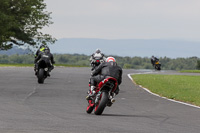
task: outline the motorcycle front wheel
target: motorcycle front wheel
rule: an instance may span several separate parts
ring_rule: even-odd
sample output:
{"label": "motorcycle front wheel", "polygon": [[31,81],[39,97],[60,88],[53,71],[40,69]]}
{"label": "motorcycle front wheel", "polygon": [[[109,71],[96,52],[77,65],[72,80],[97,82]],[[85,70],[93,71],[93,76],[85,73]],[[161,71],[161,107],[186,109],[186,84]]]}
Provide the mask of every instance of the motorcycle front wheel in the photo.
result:
{"label": "motorcycle front wheel", "polygon": [[88,104],[86,111],[88,114],[92,114],[90,113],[92,112],[94,108],[94,104],[92,104],[92,100],[90,100],[89,99]]}

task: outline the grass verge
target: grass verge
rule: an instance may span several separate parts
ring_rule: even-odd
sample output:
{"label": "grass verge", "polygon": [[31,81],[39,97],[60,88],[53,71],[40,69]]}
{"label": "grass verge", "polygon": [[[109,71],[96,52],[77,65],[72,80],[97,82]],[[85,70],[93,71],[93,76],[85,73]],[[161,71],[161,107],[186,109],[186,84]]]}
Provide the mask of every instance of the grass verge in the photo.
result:
{"label": "grass verge", "polygon": [[200,106],[200,76],[196,76],[180,75],[160,75],[146,74],[142,74],[140,75],[132,75],[133,80],[137,83],[135,84],[141,85],[146,88],[148,88],[150,91],[159,95],[162,96],[172,99],[180,101],[185,102],[199,106]]}
{"label": "grass verge", "polygon": [[33,67],[35,65],[31,64],[0,64],[0,67]]}
{"label": "grass verge", "polygon": [[200,70],[181,70],[183,71],[179,71],[182,73],[200,73]]}

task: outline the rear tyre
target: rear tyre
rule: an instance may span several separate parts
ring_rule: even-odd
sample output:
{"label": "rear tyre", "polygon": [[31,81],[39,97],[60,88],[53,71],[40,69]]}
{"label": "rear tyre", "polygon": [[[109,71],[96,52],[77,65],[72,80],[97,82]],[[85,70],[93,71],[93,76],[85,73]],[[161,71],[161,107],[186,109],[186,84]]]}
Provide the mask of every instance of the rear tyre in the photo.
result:
{"label": "rear tyre", "polygon": [[39,69],[38,74],[38,82],[39,84],[43,84],[44,82],[44,69]]}
{"label": "rear tyre", "polygon": [[94,111],[95,115],[101,115],[103,112],[107,104],[108,100],[108,92],[102,92],[102,96],[99,102],[99,103],[95,108],[95,113]]}
{"label": "rear tyre", "polygon": [[160,65],[155,65],[155,70],[161,70]]}
{"label": "rear tyre", "polygon": [[159,65],[161,64],[157,65],[157,70],[161,70],[161,65]]}

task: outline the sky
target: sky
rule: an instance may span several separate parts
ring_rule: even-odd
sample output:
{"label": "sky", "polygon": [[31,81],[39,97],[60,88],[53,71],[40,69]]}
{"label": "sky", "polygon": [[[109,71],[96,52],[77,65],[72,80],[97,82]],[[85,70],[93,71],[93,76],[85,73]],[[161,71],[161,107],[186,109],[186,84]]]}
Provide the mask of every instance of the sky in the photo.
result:
{"label": "sky", "polygon": [[183,40],[196,41],[200,42],[200,0],[43,0],[47,5],[47,11],[52,12],[51,16],[54,23],[48,27],[44,28],[42,32],[50,34],[58,39],[63,38],[89,38],[112,39],[174,39]]}

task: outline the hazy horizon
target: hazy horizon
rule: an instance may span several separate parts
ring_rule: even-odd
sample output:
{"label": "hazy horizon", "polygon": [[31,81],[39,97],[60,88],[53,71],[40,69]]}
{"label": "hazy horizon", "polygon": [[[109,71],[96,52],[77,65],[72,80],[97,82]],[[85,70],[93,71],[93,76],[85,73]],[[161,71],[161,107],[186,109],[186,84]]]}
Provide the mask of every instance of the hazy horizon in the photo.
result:
{"label": "hazy horizon", "polygon": [[76,53],[78,54],[82,54],[91,55],[97,48],[101,49],[102,52],[107,55],[128,56],[132,57],[136,56],[145,57],[150,57],[154,55],[158,57],[165,57],[175,58],[182,57],[184,58],[191,57],[195,56],[200,57],[200,53],[199,51],[200,47],[200,43],[196,42],[185,41],[177,40],[173,40],[151,39],[114,39],[110,40],[110,39],[78,38],[65,38],[63,39],[59,39],[56,43],[55,45],[50,45],[51,50],[53,53],[72,54]]}

